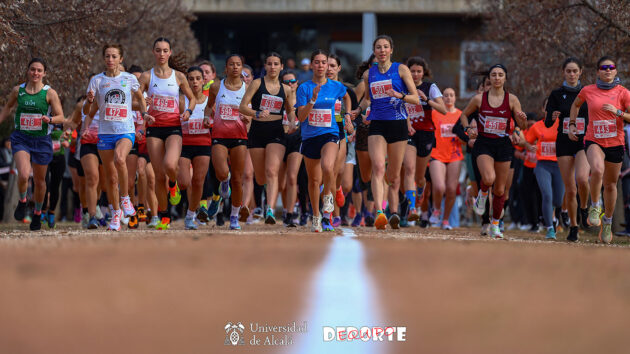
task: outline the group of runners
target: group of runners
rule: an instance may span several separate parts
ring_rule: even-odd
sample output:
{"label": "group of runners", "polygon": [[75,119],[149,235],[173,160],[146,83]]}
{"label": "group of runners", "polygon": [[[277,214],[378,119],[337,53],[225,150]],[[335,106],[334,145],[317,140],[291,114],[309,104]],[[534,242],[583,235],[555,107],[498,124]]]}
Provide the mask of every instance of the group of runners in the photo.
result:
{"label": "group of runners", "polygon": [[[276,224],[275,208],[280,197],[284,206],[283,223],[289,227],[310,223],[313,232],[332,231],[344,222],[350,204],[355,211],[352,225],[397,229],[415,223],[425,227],[431,223],[450,231],[449,217],[454,206],[462,165],[466,163],[471,182],[474,212],[483,216],[482,234],[504,239],[502,223],[517,158],[533,170],[541,195],[541,209],[547,238],[556,239],[555,209],[568,213],[570,224],[567,240],[578,241],[578,226],[600,226],[600,240],[609,244],[612,239],[611,220],[617,197],[616,185],[625,151],[624,121],[630,121],[630,92],[620,85],[613,57],[600,58],[596,84],[581,86],[582,65],[578,59],[569,58],[561,66],[565,82],[550,94],[545,107],[546,117],[536,122],[524,112],[518,98],[505,89],[509,70],[498,63],[484,73],[477,93],[462,111],[455,108],[456,91],[433,84],[428,63],[421,57],[411,57],[404,63],[391,62],[394,44],[390,36],[380,35],[373,41],[373,55],[358,67],[356,88],[340,81],[341,60],[336,56],[318,49],[310,57],[312,80],[297,82],[297,73],[284,69],[282,56],[272,52],[264,58],[264,74],[256,79],[240,54],[227,56],[223,80],[214,80],[214,68],[208,61],[188,68],[173,55],[169,39],[157,38],[151,47],[156,62],[150,70],[123,66],[124,50],[119,44],[106,44],[103,49],[104,71],[89,78],[85,95],[79,98],[72,114],[66,119],[57,92],[43,82],[47,73],[46,61],[34,57],[27,65],[27,81],[12,90],[0,115],[0,123],[15,110],[15,129],[10,138],[18,175],[19,202],[13,216],[22,221],[28,212],[27,189],[32,174],[34,207],[30,230],[39,230],[43,220],[54,228],[58,188],[58,157],[66,149],[72,150],[68,164],[80,198],[82,226],[92,230],[104,225],[111,230],[121,230],[121,224],[135,229],[141,221],[161,231],[171,225],[170,206],[179,204],[185,191],[188,208],[184,219],[185,229],[195,229],[211,220],[223,208],[230,216],[229,229],[237,229],[256,216],[268,224]],[[107,195],[109,222],[105,224],[99,202],[102,191]]]}

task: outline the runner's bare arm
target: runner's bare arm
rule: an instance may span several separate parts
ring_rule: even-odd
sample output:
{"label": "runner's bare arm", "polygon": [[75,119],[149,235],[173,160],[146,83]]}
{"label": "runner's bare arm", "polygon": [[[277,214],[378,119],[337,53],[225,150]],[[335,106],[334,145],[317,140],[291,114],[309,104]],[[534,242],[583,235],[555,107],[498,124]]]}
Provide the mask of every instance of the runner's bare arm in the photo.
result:
{"label": "runner's bare arm", "polygon": [[571,106],[570,113],[569,129],[568,136],[570,140],[576,141],[578,140],[577,136],[577,132],[576,121],[579,110],[583,103],[579,96],[577,96]]}
{"label": "runner's bare arm", "polygon": [[314,105],[314,104],[310,102],[314,102],[317,100],[319,92],[321,88],[321,85],[318,85],[313,88],[312,96],[309,98],[307,97],[309,101],[306,105],[298,107],[298,119],[300,122],[304,122],[307,118],[311,111]]}
{"label": "runner's bare arm", "polygon": [[90,134],[89,133],[89,128],[92,122],[93,118],[98,110],[98,105],[95,101],[91,106],[89,114],[86,115],[85,120],[83,123],[85,125],[86,129],[85,128],[82,135],[85,137]]}
{"label": "runner's bare arm", "polygon": [[220,81],[215,80],[211,85],[209,91],[208,100],[206,106],[204,110],[204,125],[210,128],[210,117],[213,116],[213,112],[215,107],[216,98],[220,89]]}
{"label": "runner's bare arm", "polygon": [[15,86],[12,90],[7,97],[6,102],[7,102],[0,113],[0,123],[1,123],[9,116],[11,112],[15,107],[17,102],[17,98],[19,89],[19,86]]}
{"label": "runner's bare arm", "polygon": [[50,118],[50,122],[53,124],[61,124],[64,122],[65,118],[62,107],[59,97],[57,93],[54,89],[49,89],[47,92],[47,101],[51,107],[51,111],[52,115]]}
{"label": "runner's bare arm", "polygon": [[81,122],[82,112],[84,99],[83,101],[78,102],[75,106],[72,114],[64,125],[64,129],[67,133],[71,134],[73,130],[77,128]]}
{"label": "runner's bare arm", "polygon": [[465,130],[470,127],[470,123],[468,120],[468,116],[472,114],[479,109],[479,108],[481,104],[481,94],[477,94],[471,99],[469,103],[463,111],[460,117],[460,122],[461,120],[462,125]]}
{"label": "runner's bare arm", "polygon": [[527,127],[527,118],[526,114],[522,111],[522,108],[519,100],[516,95],[510,94],[509,95],[510,107],[512,112],[513,112],[515,120],[518,126],[522,129],[526,129]]}
{"label": "runner's bare arm", "polygon": [[444,115],[447,113],[445,105],[442,97],[438,97],[433,100],[429,100],[428,103],[433,109]]}
{"label": "runner's bare arm", "polygon": [[261,83],[261,79],[254,79],[250,84],[247,89],[245,94],[241,101],[239,108],[239,112],[244,115],[248,116],[252,116],[252,117],[256,115],[256,111],[247,106],[251,103],[253,96],[259,88]]}
{"label": "runner's bare arm", "polygon": [[194,110],[196,104],[196,100],[194,95],[188,83],[188,81],[183,73],[176,71],[176,78],[179,83],[180,91],[189,99],[189,104],[186,111],[181,112],[181,116],[182,120],[187,121]]}
{"label": "runner's bare arm", "polygon": [[408,90],[409,94],[401,96],[404,102],[417,105],[420,104],[419,96],[418,96],[414,82],[409,69],[406,65],[402,64],[399,67],[399,74],[404,83]]}
{"label": "runner's bare arm", "polygon": [[[347,111],[344,118],[345,128],[346,132],[350,135],[354,133],[354,127],[352,123],[352,113],[349,112],[351,111]],[[345,107],[351,107],[351,100],[350,96],[348,92],[347,91],[343,98]]]}

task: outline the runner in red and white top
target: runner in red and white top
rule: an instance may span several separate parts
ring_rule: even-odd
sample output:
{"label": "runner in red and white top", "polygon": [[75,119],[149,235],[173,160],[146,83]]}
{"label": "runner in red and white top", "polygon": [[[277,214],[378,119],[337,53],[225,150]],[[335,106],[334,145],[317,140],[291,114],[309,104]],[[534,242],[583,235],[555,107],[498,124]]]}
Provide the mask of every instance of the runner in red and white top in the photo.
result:
{"label": "runner in red and white top", "polygon": [[[588,221],[591,226],[601,226],[600,233],[600,241],[607,243],[612,242],[612,234],[611,225],[617,197],[617,191],[616,184],[619,177],[624,151],[624,132],[623,127],[624,121],[630,122],[630,93],[626,88],[620,85],[620,80],[616,77],[617,73],[615,61],[612,57],[604,56],[598,60],[598,78],[596,84],[583,87],[571,107],[569,127],[569,138],[576,142],[578,138],[576,122],[580,106],[585,102],[588,106],[589,120],[584,140],[587,157],[591,170],[590,189],[592,205],[589,209]],[[600,221],[601,209],[600,190],[604,184],[604,214]]]}
{"label": "runner in red and white top", "polygon": [[[170,214],[167,208],[167,196],[166,185],[168,176],[168,197],[172,205],[177,205],[181,199],[181,195],[177,186],[178,161],[181,153],[182,139],[181,125],[180,120],[187,121],[194,109],[196,101],[190,88],[184,72],[187,68],[178,58],[172,55],[170,41],[166,38],[160,37],[153,43],[153,53],[156,63],[151,70],[143,73],[140,78],[140,86],[142,91],[147,93],[151,103],[148,114],[155,118],[146,122],[147,126],[146,134],[148,151],[153,165],[156,177],[156,192],[158,200],[158,212],[161,222],[155,227],[162,230],[168,228],[170,224]],[[179,102],[180,92],[189,99],[189,104],[185,111],[180,112]]]}

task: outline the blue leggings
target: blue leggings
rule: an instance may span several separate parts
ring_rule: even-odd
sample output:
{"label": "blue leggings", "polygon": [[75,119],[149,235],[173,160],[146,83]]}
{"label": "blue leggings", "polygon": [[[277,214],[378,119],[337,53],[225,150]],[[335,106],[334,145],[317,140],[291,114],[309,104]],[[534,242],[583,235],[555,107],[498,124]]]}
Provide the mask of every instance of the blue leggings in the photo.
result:
{"label": "blue leggings", "polygon": [[542,211],[544,226],[549,227],[553,225],[553,208],[561,208],[563,200],[564,190],[564,185],[557,162],[553,161],[546,161],[538,161],[534,172],[542,197]]}

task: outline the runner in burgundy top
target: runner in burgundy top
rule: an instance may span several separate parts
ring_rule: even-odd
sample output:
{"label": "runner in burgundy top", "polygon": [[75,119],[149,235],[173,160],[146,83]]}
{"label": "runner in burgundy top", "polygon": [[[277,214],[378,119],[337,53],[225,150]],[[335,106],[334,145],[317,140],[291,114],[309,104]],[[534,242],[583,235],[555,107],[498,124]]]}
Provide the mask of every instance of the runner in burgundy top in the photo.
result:
{"label": "runner in burgundy top", "polygon": [[[625,112],[630,111],[630,92],[624,87],[620,85],[620,80],[616,77],[617,73],[615,61],[612,57],[605,56],[598,60],[598,76],[597,83],[583,87],[571,107],[569,127],[569,138],[574,141],[578,140],[577,118],[580,107],[585,101],[588,105],[588,112],[589,120],[584,138],[587,157],[591,169],[590,190],[592,204],[589,210],[588,221],[591,226],[601,226],[599,237],[601,242],[608,243],[612,242],[612,234],[611,225],[617,197],[617,189],[616,184],[619,177],[625,147],[623,126],[624,122],[630,122],[630,114]],[[600,221],[601,209],[600,190],[604,184],[604,213]]]}
{"label": "runner in burgundy top", "polygon": [[464,129],[468,130],[468,116],[479,110],[477,129],[469,132],[470,137],[476,139],[473,149],[473,156],[476,158],[481,175],[480,190],[475,202],[474,208],[477,214],[482,215],[485,210],[485,204],[488,197],[490,187],[493,188],[492,208],[493,212],[490,234],[493,238],[504,238],[498,224],[504,210],[505,190],[514,149],[511,138],[511,120],[515,119],[521,130],[526,124],[526,114],[522,111],[520,102],[516,96],[507,92],[504,87],[507,76],[507,70],[502,64],[496,64],[490,68],[489,75],[492,86],[489,91],[474,96],[462,113],[461,118]]}

